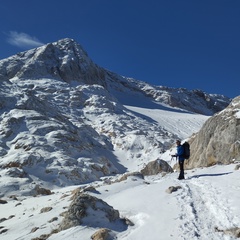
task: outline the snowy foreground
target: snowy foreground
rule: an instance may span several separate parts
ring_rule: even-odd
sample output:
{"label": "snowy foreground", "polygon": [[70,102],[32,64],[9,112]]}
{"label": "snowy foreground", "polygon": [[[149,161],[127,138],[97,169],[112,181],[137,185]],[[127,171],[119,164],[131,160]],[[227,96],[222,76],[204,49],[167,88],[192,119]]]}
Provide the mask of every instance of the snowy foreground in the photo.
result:
{"label": "snowy foreground", "polygon": [[[235,170],[236,164],[229,165],[218,165],[211,167],[186,171],[186,179],[181,181],[177,180],[178,173],[176,172],[163,176],[160,174],[143,179],[136,177],[128,177],[127,180],[110,184],[106,184],[117,177],[109,177],[90,184],[95,187],[96,191],[88,193],[103,200],[120,212],[121,217],[127,217],[134,225],[129,227],[125,230],[114,228],[117,239],[126,239],[130,240],[142,239],[155,240],[160,239],[165,240],[169,239],[180,240],[199,239],[203,240],[238,239],[232,233],[232,229],[240,226],[240,206],[239,202],[240,196],[240,174],[239,170]],[[8,204],[0,204],[1,220],[1,230],[9,229],[0,235],[1,240],[29,240],[50,232],[54,229],[61,219],[60,215],[69,205],[72,191],[80,186],[74,186],[53,191],[53,195],[33,197],[26,197],[22,196],[17,199],[7,199]],[[98,229],[85,226],[79,226],[54,234],[48,238],[49,240],[82,239],[84,240],[91,239],[91,235]],[[180,187],[177,191],[170,193],[166,191],[171,186]],[[51,211],[41,212],[42,208],[52,207]],[[55,222],[50,220],[55,218]],[[108,227],[106,222],[104,227]]]}
{"label": "snowy foreground", "polygon": [[[186,171],[186,179],[181,181],[177,180],[178,172],[165,175],[161,174],[142,178],[135,176],[130,176],[126,180],[117,182],[121,175],[105,177],[98,181],[88,184],[96,189],[87,193],[102,200],[115,209],[119,211],[121,218],[129,219],[132,224],[125,228],[116,224],[114,226],[108,222],[95,220],[103,213],[95,212],[86,221],[91,224],[85,224],[52,234],[47,240],[71,240],[75,239],[90,240],[92,235],[100,228],[109,228],[114,237],[110,239],[131,240],[229,240],[237,239],[235,228],[240,228],[240,187],[239,183],[240,177],[240,170],[234,170],[238,164],[218,165],[207,168],[190,170]],[[24,190],[18,190],[17,185],[20,183],[14,178],[1,176],[2,187],[0,191],[9,192],[0,200],[6,200],[7,204],[0,204],[0,240],[41,240],[40,236],[53,232],[63,220],[63,213],[68,209],[71,203],[74,190],[88,185],[71,186],[52,190],[52,195],[34,197],[30,196],[24,196]],[[183,139],[198,131],[208,117],[201,115],[155,109],[148,109],[126,106],[130,110],[149,117],[169,131],[176,132]],[[136,171],[136,162],[128,160],[122,151],[114,151],[123,165],[127,167],[129,172]],[[173,149],[162,154],[161,158],[169,161],[170,166],[175,165],[175,160],[170,160],[170,154]],[[166,191],[171,187],[176,187],[177,191],[170,193]],[[16,189],[4,189],[16,184]],[[177,126],[176,121],[181,123],[181,132]],[[37,180],[31,184],[33,189],[36,184]],[[152,156],[152,160],[156,160],[157,154]],[[8,184],[11,180],[15,184]],[[141,163],[138,170],[143,167]]]}

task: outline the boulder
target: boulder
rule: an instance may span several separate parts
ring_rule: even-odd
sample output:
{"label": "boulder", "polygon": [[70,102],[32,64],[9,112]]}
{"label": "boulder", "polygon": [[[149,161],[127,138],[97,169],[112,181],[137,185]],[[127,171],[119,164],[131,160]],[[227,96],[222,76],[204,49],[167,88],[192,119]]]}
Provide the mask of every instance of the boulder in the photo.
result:
{"label": "boulder", "polygon": [[155,175],[159,173],[166,172],[164,173],[169,173],[173,172],[173,170],[171,166],[165,161],[160,159],[157,159],[157,160],[150,162],[141,170],[141,174],[143,174],[145,176],[151,175]]}

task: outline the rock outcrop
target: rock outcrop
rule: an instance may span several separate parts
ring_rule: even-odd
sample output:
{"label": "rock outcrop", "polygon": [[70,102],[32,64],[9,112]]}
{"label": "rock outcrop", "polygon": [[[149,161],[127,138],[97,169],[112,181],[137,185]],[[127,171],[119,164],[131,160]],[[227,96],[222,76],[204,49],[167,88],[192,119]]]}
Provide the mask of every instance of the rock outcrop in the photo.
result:
{"label": "rock outcrop", "polygon": [[64,218],[60,225],[59,230],[64,230],[72,227],[81,225],[85,225],[89,227],[100,228],[105,228],[113,230],[121,231],[126,230],[128,226],[125,220],[120,218],[119,211],[115,209],[102,200],[88,194],[84,193],[80,190],[75,192],[72,198],[72,201],[67,211],[63,214]]}
{"label": "rock outcrop", "polygon": [[151,175],[155,175],[159,173],[169,173],[173,172],[173,170],[171,166],[165,161],[160,159],[157,159],[157,160],[150,162],[141,170],[141,173],[145,176]]}
{"label": "rock outcrop", "polygon": [[207,120],[197,135],[190,141],[191,149],[191,156],[187,163],[187,167],[191,168],[203,166],[210,166],[216,164],[228,164],[236,160],[240,160],[240,97],[236,97],[227,108],[220,112],[216,114],[212,117]]}

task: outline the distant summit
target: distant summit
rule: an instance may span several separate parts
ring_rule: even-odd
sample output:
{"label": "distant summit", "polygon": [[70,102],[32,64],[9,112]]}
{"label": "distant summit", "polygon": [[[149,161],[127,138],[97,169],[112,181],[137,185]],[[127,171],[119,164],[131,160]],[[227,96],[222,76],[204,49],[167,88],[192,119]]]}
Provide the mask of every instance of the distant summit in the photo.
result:
{"label": "distant summit", "polygon": [[1,73],[1,77],[10,78],[17,77],[21,79],[52,78],[62,80],[67,82],[72,81],[78,81],[82,83],[91,84],[99,84],[103,85],[104,75],[103,70],[93,63],[81,46],[71,39],[68,38],[52,43],[47,44],[38,48],[23,52],[4,60],[0,61]]}

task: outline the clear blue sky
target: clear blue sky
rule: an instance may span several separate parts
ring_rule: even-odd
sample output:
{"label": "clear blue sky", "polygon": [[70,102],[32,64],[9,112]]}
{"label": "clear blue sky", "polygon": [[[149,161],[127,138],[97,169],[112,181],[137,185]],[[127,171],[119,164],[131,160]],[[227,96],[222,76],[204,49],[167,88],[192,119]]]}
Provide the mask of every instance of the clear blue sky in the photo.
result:
{"label": "clear blue sky", "polygon": [[240,0],[83,0],[1,0],[0,9],[0,59],[6,58],[16,53],[30,49],[43,44],[56,41],[66,37],[72,38],[82,45],[94,62],[101,66],[119,74],[154,84],[172,87],[182,87],[190,89],[200,89],[209,93],[217,93],[232,97],[240,95]]}

